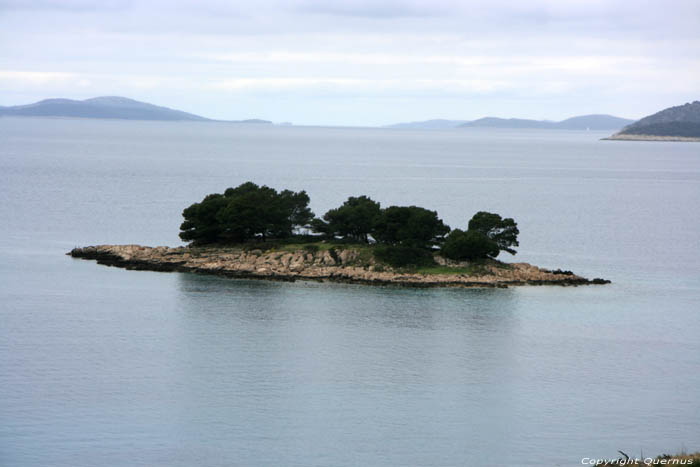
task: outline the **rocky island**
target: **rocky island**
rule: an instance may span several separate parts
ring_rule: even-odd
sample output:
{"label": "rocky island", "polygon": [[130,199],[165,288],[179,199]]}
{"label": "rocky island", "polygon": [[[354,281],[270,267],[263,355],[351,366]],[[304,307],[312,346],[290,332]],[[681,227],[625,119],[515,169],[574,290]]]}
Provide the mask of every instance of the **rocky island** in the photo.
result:
{"label": "rocky island", "polygon": [[443,223],[435,211],[416,206],[392,206],[382,209],[379,203],[366,196],[350,197],[339,207],[328,211],[319,219],[308,208],[309,198],[305,191],[277,190],[247,182],[220,194],[214,193],[184,209],[180,238],[191,243],[185,247],[148,247],[136,245],[104,245],[75,248],[69,253],[72,257],[96,260],[101,264],[139,270],[192,272],[240,278],[283,280],[315,280],[384,285],[388,284],[418,287],[454,286],[469,287],[506,287],[510,285],[581,285],[610,283],[603,279],[589,280],[567,271],[542,269],[525,263],[505,263],[495,259],[502,252],[516,255],[518,228],[513,218],[503,218],[498,214],[480,211],[470,219],[466,230],[452,229]]}
{"label": "rocky island", "polygon": [[602,279],[589,280],[567,271],[553,271],[536,267],[526,263],[504,263],[492,260],[475,263],[451,261],[435,255],[436,265],[409,269],[391,267],[376,260],[369,248],[332,246],[326,244],[315,248],[308,246],[266,250],[247,247],[148,247],[136,245],[105,245],[76,248],[69,253],[72,257],[93,260],[101,264],[135,270],[189,272],[219,275],[234,278],[261,279],[288,281],[303,280],[328,281],[377,285],[396,285],[414,287],[501,287],[531,285],[550,285],[571,286],[610,283]]}

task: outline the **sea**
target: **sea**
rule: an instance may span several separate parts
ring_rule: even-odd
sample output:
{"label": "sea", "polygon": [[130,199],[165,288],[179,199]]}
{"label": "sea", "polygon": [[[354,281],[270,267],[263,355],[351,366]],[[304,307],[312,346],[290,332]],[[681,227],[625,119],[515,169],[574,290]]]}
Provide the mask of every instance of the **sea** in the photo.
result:
{"label": "sea", "polygon": [[[37,118],[0,118],[0,465],[5,467],[154,466],[574,466],[591,459],[647,456],[700,450],[700,143],[604,141],[607,132],[550,130],[457,129],[428,131],[373,128],[296,127],[215,122],[155,122]],[[500,258],[612,280],[611,285],[576,287],[515,287],[504,289],[419,289],[308,282],[250,281],[192,274],[127,271],[65,256],[73,247],[100,244],[182,245],[178,237],[182,210],[195,201],[246,181],[307,192],[317,216],[351,196],[366,195],[386,205],[417,205],[435,210],[451,227],[464,229],[474,212],[484,210],[515,218],[521,232],[518,253]]]}

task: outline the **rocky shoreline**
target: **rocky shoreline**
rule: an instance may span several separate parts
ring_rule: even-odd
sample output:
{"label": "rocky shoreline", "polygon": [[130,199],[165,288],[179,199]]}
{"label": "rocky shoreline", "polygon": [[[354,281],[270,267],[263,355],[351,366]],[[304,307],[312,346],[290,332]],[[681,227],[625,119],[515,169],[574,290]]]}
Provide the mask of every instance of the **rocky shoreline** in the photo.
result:
{"label": "rocky shoreline", "polygon": [[617,134],[604,138],[601,140],[634,141],[656,141],[679,142],[700,142],[700,138],[694,137],[670,136],[662,136],[639,134]]}
{"label": "rocky shoreline", "polygon": [[371,255],[361,249],[337,247],[326,249],[299,249],[294,251],[250,249],[231,247],[148,247],[136,245],[100,245],[73,249],[68,255],[87,260],[96,260],[99,264],[129,269],[168,272],[189,272],[220,275],[235,278],[293,281],[298,280],[329,281],[375,285],[395,285],[413,287],[501,287],[531,285],[548,285],[571,286],[611,283],[603,278],[590,280],[576,275],[569,271],[550,271],[525,263],[502,263],[495,261],[470,269],[468,263],[454,263],[436,256],[436,261],[443,266],[436,272],[409,272],[393,269],[375,262]]}

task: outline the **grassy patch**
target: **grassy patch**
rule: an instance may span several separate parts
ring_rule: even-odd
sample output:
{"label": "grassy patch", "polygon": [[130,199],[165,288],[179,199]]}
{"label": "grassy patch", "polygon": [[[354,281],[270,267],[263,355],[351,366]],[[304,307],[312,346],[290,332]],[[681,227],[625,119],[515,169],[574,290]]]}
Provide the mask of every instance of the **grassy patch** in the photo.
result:
{"label": "grassy patch", "polygon": [[373,256],[373,247],[369,245],[364,245],[357,249],[359,253],[358,257],[350,263],[354,266],[367,268],[372,264]]}
{"label": "grassy patch", "polygon": [[439,265],[417,268],[414,272],[421,274],[430,275],[438,274],[453,275],[481,276],[491,274],[491,268],[495,267],[505,269],[509,269],[512,267],[506,263],[494,260],[483,260],[473,262],[464,267],[450,266],[439,266]]}

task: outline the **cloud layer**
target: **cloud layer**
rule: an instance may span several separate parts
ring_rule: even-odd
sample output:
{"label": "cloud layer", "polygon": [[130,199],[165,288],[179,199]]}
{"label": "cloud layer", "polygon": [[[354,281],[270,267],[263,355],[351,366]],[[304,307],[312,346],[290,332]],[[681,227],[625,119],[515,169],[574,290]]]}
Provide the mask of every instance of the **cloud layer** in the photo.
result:
{"label": "cloud layer", "polygon": [[216,118],[233,119],[256,117],[306,124],[372,125],[437,117],[467,119],[491,115],[558,119],[585,113],[609,113],[632,118],[700,97],[700,2],[692,1],[651,2],[554,0],[469,2],[445,1],[319,1],[313,0],[238,2],[211,0],[195,2],[172,1],[86,0],[0,0],[0,105],[22,104],[47,97],[85,98],[100,95],[123,95]]}

